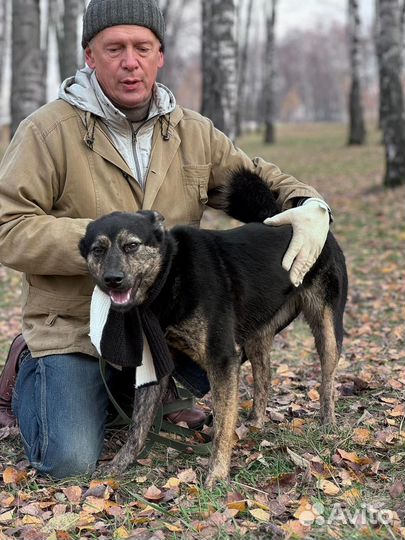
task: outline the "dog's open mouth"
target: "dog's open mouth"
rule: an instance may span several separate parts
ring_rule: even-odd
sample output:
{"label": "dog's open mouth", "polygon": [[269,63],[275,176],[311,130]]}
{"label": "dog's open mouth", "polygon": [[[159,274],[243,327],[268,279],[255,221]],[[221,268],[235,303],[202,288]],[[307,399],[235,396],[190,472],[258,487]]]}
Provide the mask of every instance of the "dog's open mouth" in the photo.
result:
{"label": "dog's open mouth", "polygon": [[132,296],[132,288],[125,291],[117,291],[111,290],[109,291],[109,295],[111,300],[114,304],[124,306],[128,304],[131,300]]}
{"label": "dog's open mouth", "polygon": [[134,302],[135,295],[139,287],[141,279],[139,278],[133,285],[131,288],[124,290],[110,289],[107,291],[113,305],[117,307],[126,307],[131,306]]}

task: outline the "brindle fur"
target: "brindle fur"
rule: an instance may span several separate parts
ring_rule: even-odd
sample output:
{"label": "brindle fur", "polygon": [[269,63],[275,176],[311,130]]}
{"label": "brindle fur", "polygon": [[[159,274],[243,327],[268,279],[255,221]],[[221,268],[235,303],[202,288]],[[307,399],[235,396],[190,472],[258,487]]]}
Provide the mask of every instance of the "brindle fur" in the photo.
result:
{"label": "brindle fur", "polygon": [[[254,404],[249,420],[251,425],[261,429],[265,421],[267,401],[270,389],[270,351],[274,336],[302,312],[313,333],[321,364],[320,414],[323,425],[335,422],[334,403],[334,378],[343,340],[343,314],[347,291],[347,278],[344,257],[331,232],[317,262],[297,289],[292,286],[287,272],[282,269],[281,260],[291,238],[291,227],[269,227],[259,224],[246,225],[232,231],[200,231],[187,227],[176,227],[169,232],[164,228],[162,215],[144,211],[135,214],[115,213],[95,221],[88,228],[80,249],[98,286],[108,292],[105,276],[113,274],[122,276],[123,287],[134,286],[137,290],[126,309],[143,302],[148,296],[148,290],[160,272],[169,268],[165,284],[152,306],[164,329],[170,346],[185,353],[206,370],[211,385],[214,413],[214,439],[206,485],[211,487],[217,479],[226,479],[229,473],[233,436],[237,420],[239,376],[242,352],[250,360],[254,379]],[[126,442],[104,473],[119,474],[134,461],[142,448],[167,384],[165,379],[159,385],[136,390],[132,425]],[[253,221],[275,213],[277,206],[267,186],[257,177],[244,171],[234,175],[225,198],[225,208],[234,217]],[[125,247],[135,239],[138,245],[136,250],[127,253]],[[107,246],[102,255],[93,249],[100,244]]]}

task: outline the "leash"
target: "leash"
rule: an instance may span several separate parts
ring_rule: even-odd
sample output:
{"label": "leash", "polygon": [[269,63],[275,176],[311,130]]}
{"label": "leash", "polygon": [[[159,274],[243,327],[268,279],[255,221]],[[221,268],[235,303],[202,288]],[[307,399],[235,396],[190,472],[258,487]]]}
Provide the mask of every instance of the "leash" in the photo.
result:
{"label": "leash", "polygon": [[[166,447],[170,447],[181,452],[194,453],[201,456],[207,456],[211,454],[212,442],[208,435],[198,431],[173,424],[164,419],[165,415],[185,409],[189,409],[193,407],[195,402],[194,396],[187,390],[183,388],[177,389],[181,398],[164,405],[160,405],[151,428],[148,434],[144,448],[138,457],[143,458],[148,455],[155,443],[161,444]],[[131,426],[132,420],[119,404],[113,395],[108,385],[106,378],[106,360],[100,356],[99,363],[100,373],[109,398],[119,415],[105,427],[109,429],[120,426]],[[204,442],[197,443],[191,441],[183,442],[170,437],[166,437],[160,433],[162,432],[189,439],[202,438]]]}

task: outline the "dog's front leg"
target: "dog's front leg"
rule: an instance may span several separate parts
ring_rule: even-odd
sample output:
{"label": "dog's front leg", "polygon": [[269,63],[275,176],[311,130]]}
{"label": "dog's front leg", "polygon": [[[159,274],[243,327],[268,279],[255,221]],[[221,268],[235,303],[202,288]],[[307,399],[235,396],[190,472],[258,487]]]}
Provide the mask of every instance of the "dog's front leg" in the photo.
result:
{"label": "dog's front leg", "polygon": [[167,388],[169,377],[164,377],[159,384],[144,387],[135,390],[134,402],[132,418],[132,423],[129,429],[127,440],[116,455],[111,462],[101,467],[96,470],[96,475],[109,476],[116,476],[122,473],[134,462],[144,446],[147,436]]}
{"label": "dog's front leg", "polygon": [[234,434],[237,420],[238,410],[239,388],[239,379],[240,361],[239,357],[234,357],[219,361],[213,361],[214,365],[208,370],[208,374],[210,382],[213,401],[214,417],[214,433],[213,448],[210,460],[209,468],[209,472],[205,482],[206,487],[212,488],[217,480],[227,480],[229,473]]}

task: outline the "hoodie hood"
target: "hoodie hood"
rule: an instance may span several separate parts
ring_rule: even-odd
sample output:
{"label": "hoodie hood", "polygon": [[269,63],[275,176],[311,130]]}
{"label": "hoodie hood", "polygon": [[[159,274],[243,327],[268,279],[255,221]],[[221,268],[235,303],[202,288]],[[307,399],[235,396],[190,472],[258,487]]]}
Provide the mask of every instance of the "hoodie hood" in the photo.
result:
{"label": "hoodie hood", "polygon": [[77,71],[75,76],[65,80],[60,87],[58,97],[86,113],[83,119],[86,129],[89,130],[89,146],[93,143],[94,131],[87,119],[88,114],[94,117],[93,124],[96,117],[105,124],[111,136],[112,143],[127,163],[140,186],[144,188],[150,161],[154,124],[159,120],[163,126],[163,116],[167,115],[165,131],[161,130],[164,141],[170,127],[170,116],[176,106],[175,98],[171,91],[161,83],[156,83],[153,89],[152,99],[147,118],[139,122],[133,122],[120,110],[114,105],[104,93],[98,82],[95,71],[87,67]]}
{"label": "hoodie hood", "polygon": [[[97,80],[95,71],[86,66],[76,72],[75,76],[68,78],[61,84],[58,94],[59,98],[84,111],[99,117],[108,123],[118,124],[122,122],[128,122],[127,118],[124,113],[117,108],[108,98],[102,90]],[[156,83],[153,94],[153,100],[149,112],[148,119],[157,116],[162,116],[173,112],[176,105],[175,98],[173,94],[167,87],[160,83]]]}

